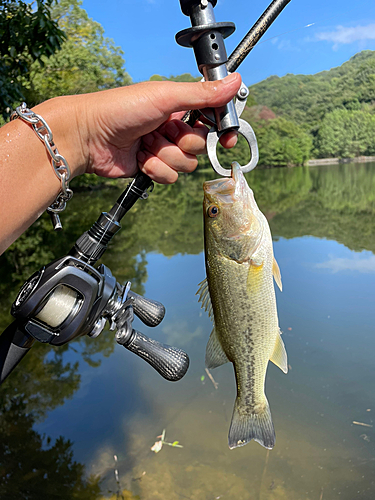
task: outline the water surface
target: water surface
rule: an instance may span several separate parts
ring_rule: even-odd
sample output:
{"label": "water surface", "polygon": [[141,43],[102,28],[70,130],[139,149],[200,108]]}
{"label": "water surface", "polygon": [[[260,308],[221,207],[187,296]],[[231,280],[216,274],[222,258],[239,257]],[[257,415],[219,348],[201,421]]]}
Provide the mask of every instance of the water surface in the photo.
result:
{"label": "water surface", "polygon": [[[51,483],[60,498],[99,498],[98,490],[89,490],[89,474],[100,475],[102,495],[116,491],[113,454],[117,455],[121,487],[128,489],[128,498],[177,500],[181,499],[292,500],[369,499],[375,498],[375,370],[374,301],[375,279],[375,164],[350,164],[319,167],[254,171],[247,176],[259,205],[269,220],[274,240],[274,251],[282,273],[283,293],[277,292],[279,318],[291,368],[287,376],[270,363],[266,388],[277,436],[275,448],[270,452],[253,442],[239,449],[228,450],[227,437],[235,395],[235,382],[231,363],[212,371],[218,390],[204,373],[204,349],[213,326],[194,295],[204,275],[202,212],[202,183],[211,173],[184,177],[173,187],[157,187],[147,202],[139,202],[123,221],[123,226],[103,260],[120,282],[130,279],[136,291],[164,303],[168,313],[159,327],[150,330],[138,322],[135,327],[156,339],[185,349],[191,358],[188,374],[178,383],[167,382],[141,360],[115,343],[112,332],[104,331],[98,339],[85,338],[55,351],[43,344],[32,349],[0,391],[2,440],[7,446],[7,456],[0,465],[9,474],[1,492],[18,491],[21,499],[27,484],[35,498],[43,498],[32,489]],[[50,224],[46,218],[39,221],[0,260],[1,294],[0,325],[3,330],[10,320],[8,312],[23,279],[46,262],[67,252],[77,237],[86,230],[101,211],[110,208],[120,191],[110,190],[76,194],[66,212],[63,236],[43,230]],[[45,476],[36,479],[31,457],[42,455],[51,450]],[[164,447],[157,455],[149,450],[165,428],[167,442],[179,441],[183,448]]]}

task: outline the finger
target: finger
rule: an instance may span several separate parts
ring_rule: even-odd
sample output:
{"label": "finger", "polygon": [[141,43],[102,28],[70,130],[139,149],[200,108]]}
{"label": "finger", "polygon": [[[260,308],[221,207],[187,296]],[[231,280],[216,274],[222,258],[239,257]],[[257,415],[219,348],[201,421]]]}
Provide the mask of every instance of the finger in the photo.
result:
{"label": "finger", "polygon": [[233,147],[237,144],[238,136],[237,132],[235,131],[229,131],[221,136],[219,140],[221,145],[225,148],[229,149]]}
{"label": "finger", "polygon": [[142,138],[143,143],[148,152],[152,154],[171,168],[179,172],[192,172],[197,166],[198,162],[196,156],[182,151],[176,144],[169,141],[159,133],[155,131],[155,132],[148,134]]}
{"label": "finger", "polygon": [[178,112],[171,113],[171,114],[168,119],[168,121],[171,120],[181,120],[186,113],[188,111],[176,111]]}
{"label": "finger", "polygon": [[[190,154],[196,155],[205,154],[206,152],[206,142],[209,129],[200,122],[197,122],[193,128],[179,120],[170,120],[157,129],[161,134],[166,136],[172,140],[180,149]],[[224,148],[229,149],[236,145],[238,136],[237,131],[233,130],[223,134],[220,138],[220,143]]]}
{"label": "finger", "polygon": [[138,165],[139,169],[153,180],[158,183],[163,184],[171,184],[177,181],[178,173],[158,158],[147,151],[140,151],[137,155]]}
{"label": "finger", "polygon": [[[180,120],[176,119],[172,119],[161,126],[158,130],[162,135],[166,135],[184,151],[191,154],[197,155],[206,153],[206,142],[209,129],[201,122],[196,122],[193,128]],[[237,142],[238,136],[236,129],[227,132],[220,137],[220,143],[224,148],[229,149],[235,146]]]}
{"label": "finger", "polygon": [[241,84],[241,76],[237,73],[233,73],[223,79],[211,82],[210,81],[204,82],[185,83],[175,82],[146,82],[140,85],[148,85],[153,84],[153,104],[163,116],[165,121],[172,113],[182,110],[197,109],[208,107],[218,107],[222,106],[231,100],[237,92]]}
{"label": "finger", "polygon": [[200,123],[197,123],[194,128],[179,120],[170,120],[161,126],[158,130],[160,134],[166,136],[184,152],[193,155],[204,154],[206,151],[206,140],[208,132],[207,127]]}

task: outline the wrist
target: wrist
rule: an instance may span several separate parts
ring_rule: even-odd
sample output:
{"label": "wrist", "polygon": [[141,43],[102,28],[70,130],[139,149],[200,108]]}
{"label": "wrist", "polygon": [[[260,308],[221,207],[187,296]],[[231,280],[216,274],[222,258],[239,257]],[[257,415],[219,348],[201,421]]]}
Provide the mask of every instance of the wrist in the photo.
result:
{"label": "wrist", "polygon": [[87,150],[84,146],[87,135],[87,131],[84,107],[80,102],[84,96],[63,96],[50,99],[32,108],[33,111],[43,117],[51,129],[53,136],[53,140],[59,152],[66,160],[69,166],[71,173],[71,179],[86,172],[88,160]]}

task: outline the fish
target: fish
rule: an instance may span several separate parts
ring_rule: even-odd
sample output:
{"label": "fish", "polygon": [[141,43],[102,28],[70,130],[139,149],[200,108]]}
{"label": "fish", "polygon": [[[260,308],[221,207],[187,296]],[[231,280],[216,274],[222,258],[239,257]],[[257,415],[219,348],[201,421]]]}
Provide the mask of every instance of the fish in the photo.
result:
{"label": "fish", "polygon": [[205,365],[210,370],[229,362],[233,363],[237,392],[228,438],[229,449],[243,446],[253,439],[267,449],[272,449],[275,444],[275,433],[269,405],[264,388],[269,359],[284,372],[288,371],[287,355],[279,326],[274,284],[273,279],[282,291],[280,269],[274,257],[271,233],[267,219],[258,207],[253,194],[237,162],[232,162],[231,176],[204,182],[204,199],[203,203],[206,277],[200,284],[198,290],[199,300],[213,321],[213,328],[206,348]]}

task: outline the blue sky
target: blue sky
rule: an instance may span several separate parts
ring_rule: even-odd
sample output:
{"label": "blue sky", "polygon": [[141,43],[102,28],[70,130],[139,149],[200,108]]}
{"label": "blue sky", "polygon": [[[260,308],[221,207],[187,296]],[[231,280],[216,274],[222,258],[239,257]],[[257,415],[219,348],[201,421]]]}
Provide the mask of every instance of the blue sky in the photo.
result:
{"label": "blue sky", "polygon": [[[340,65],[356,53],[365,49],[375,50],[375,0],[358,0],[354,2],[347,0],[292,0],[264,36],[259,44],[241,65],[239,69],[245,83],[250,85],[273,75],[283,76],[288,73],[310,74],[329,69]],[[198,76],[193,50],[178,46],[175,41],[175,32],[190,26],[190,19],[181,13],[179,0],[109,0],[105,3],[101,0],[83,0],[83,6],[90,17],[97,21],[104,27],[106,36],[113,39],[116,45],[122,48],[126,62],[126,69],[135,82],[147,80],[155,73],[167,76],[188,73]],[[270,2],[262,0],[219,0],[215,9],[216,21],[233,21],[237,28],[235,33],[225,41],[229,55]]]}

